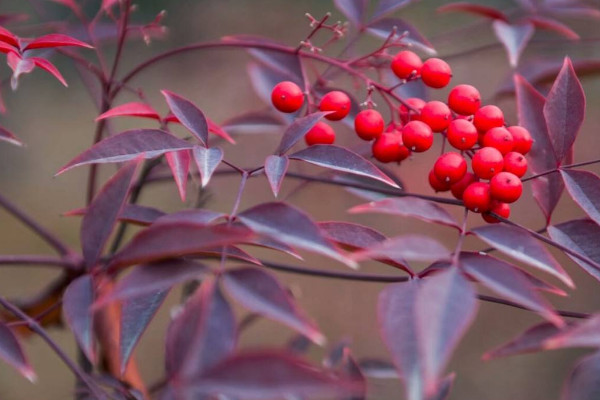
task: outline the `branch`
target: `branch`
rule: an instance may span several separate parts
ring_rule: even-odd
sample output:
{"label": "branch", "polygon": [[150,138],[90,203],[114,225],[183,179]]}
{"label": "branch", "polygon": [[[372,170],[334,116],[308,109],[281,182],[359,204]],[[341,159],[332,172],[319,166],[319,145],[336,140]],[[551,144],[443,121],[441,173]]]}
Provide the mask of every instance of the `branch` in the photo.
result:
{"label": "branch", "polygon": [[41,265],[58,267],[73,270],[79,270],[81,267],[81,263],[67,258],[63,258],[38,255],[0,255],[0,265],[10,265],[33,266],[37,266]]}

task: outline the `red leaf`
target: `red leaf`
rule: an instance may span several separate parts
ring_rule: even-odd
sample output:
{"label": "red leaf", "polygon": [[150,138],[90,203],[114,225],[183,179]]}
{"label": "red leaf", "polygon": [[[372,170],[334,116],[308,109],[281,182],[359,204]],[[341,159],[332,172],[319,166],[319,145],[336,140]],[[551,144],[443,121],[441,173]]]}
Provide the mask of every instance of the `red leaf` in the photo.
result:
{"label": "red leaf", "polygon": [[52,75],[61,83],[66,87],[69,87],[66,81],[60,72],[52,63],[45,59],[37,57],[31,57],[30,60],[32,60],[36,66],[43,69],[48,72]]}
{"label": "red leaf", "polygon": [[284,177],[288,169],[289,163],[289,159],[285,156],[270,155],[266,158],[265,162],[264,167],[265,174],[270,185],[272,191],[275,197],[277,197]]}
{"label": "red leaf", "polygon": [[295,119],[293,123],[288,126],[282,137],[279,145],[275,153],[279,155],[282,155],[292,148],[299,140],[303,138],[308,131],[314,127],[317,122],[330,112],[318,112],[299,118]]}
{"label": "red leaf", "polygon": [[23,146],[24,144],[13,134],[5,128],[1,127],[0,128],[0,141],[5,141],[18,146]]}
{"label": "red leaf", "polygon": [[508,55],[510,65],[513,67],[517,66],[521,53],[523,52],[534,33],[535,29],[531,23],[509,24],[501,20],[497,20],[493,22],[493,28],[497,38],[502,43],[506,50]]}
{"label": "red leaf", "polygon": [[235,141],[222,127],[215,123],[211,120],[207,118],[208,129],[210,133],[212,133],[224,139],[230,143],[233,144],[237,143]]}
{"label": "red leaf", "polygon": [[24,377],[30,381],[35,382],[37,378],[35,373],[28,361],[17,337],[10,328],[3,323],[0,322],[0,358],[2,359],[14,368]]}
{"label": "red leaf", "polygon": [[455,2],[442,6],[437,9],[438,12],[447,12],[456,11],[470,13],[489,18],[506,22],[508,22],[508,19],[505,14],[498,10],[494,8],[481,5],[464,2]]}
{"label": "red leaf", "polygon": [[202,111],[189,100],[169,91],[163,90],[161,92],[165,98],[171,111],[178,119],[203,145],[207,146],[208,142],[208,125],[207,120]]}
{"label": "red leaf", "polygon": [[189,150],[181,150],[167,153],[166,152],[165,157],[175,180],[181,200],[185,203],[188,177],[190,168],[190,160],[191,158]]}
{"label": "red leaf", "polygon": [[214,172],[223,159],[224,154],[220,147],[215,147],[207,148],[199,146],[194,146],[193,151],[193,156],[201,176],[201,186],[204,187],[208,184]]}
{"label": "red leaf", "polygon": [[588,171],[570,170],[560,170],[561,174],[568,192],[573,199],[586,213],[595,223],[600,224],[600,177],[593,173]]}
{"label": "red leaf", "polygon": [[600,235],[600,226],[590,220],[573,220],[561,224],[548,227],[548,232],[551,238],[558,243],[582,255],[584,255],[596,263],[595,266],[568,254],[567,255],[589,274],[600,282],[600,253],[597,240]]}
{"label": "red leaf", "polygon": [[365,16],[367,5],[367,0],[334,0],[334,3],[337,9],[350,21],[357,27],[361,27]]}
{"label": "red leaf", "polygon": [[83,275],[70,283],[63,296],[63,311],[65,318],[81,349],[92,364],[96,361],[95,341],[94,340],[93,313],[91,308],[94,300],[94,290],[93,278],[89,275]]}
{"label": "red leaf", "polygon": [[[19,54],[19,53],[18,49],[9,44],[8,44],[4,42],[0,42],[0,52],[6,54],[10,53]],[[2,38],[1,30],[0,31],[0,41]]]}
{"label": "red leaf", "polygon": [[371,247],[353,254],[352,258],[358,261],[369,259],[385,258],[406,260],[411,261],[435,261],[449,257],[451,253],[440,242],[428,236],[413,234],[408,234],[391,238]]}
{"label": "red leaf", "polygon": [[145,103],[137,102],[130,102],[114,107],[97,117],[96,120],[97,121],[108,118],[123,116],[138,117],[142,117],[156,119],[160,119],[160,116],[156,110],[155,110],[149,105]]}
{"label": "red leaf", "polygon": [[[0,41],[4,42],[8,44],[13,48],[18,48],[20,47],[19,38],[11,32],[5,28],[1,26],[0,27]],[[15,53],[18,50],[14,49]]]}
{"label": "red leaf", "polygon": [[589,356],[585,357],[576,365],[564,386],[562,391],[561,400],[596,400],[600,391],[600,351]]}
{"label": "red leaf", "polygon": [[569,39],[576,40],[580,39],[580,36],[568,26],[555,19],[535,15],[527,17],[527,20],[532,23],[536,28],[548,30],[553,31]]}
{"label": "red leaf", "polygon": [[24,47],[23,51],[42,48],[48,48],[70,46],[80,47],[87,48],[93,48],[93,46],[66,35],[60,34],[48,34],[35,39],[29,43]]}

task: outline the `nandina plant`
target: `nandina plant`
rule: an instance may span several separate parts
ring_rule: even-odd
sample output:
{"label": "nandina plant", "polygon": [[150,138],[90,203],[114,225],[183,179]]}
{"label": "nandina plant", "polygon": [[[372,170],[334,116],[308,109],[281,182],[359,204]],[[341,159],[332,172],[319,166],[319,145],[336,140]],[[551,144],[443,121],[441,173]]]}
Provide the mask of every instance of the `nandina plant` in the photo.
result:
{"label": "nandina plant", "polygon": [[[492,98],[468,82],[453,83],[452,66],[412,24],[395,16],[412,1],[335,0],[333,4],[349,22],[330,23],[330,13],[318,19],[307,13],[310,28],[296,46],[261,37],[242,35],[176,47],[125,70],[120,65],[127,42],[138,45],[139,33],[147,41],[164,35],[163,12],[151,21],[134,22],[135,4],[130,0],[104,0],[93,10],[76,0],[54,0],[72,13],[76,24],[56,23],[37,24],[35,38],[17,33],[31,30],[21,16],[2,15],[0,51],[6,55],[14,91],[23,75],[44,70],[66,86],[66,81],[51,59],[66,56],[77,65],[98,106],[95,132],[90,132],[91,146],[76,155],[65,153],[59,179],[68,179],[71,168],[88,169],[87,186],[81,190],[81,208],[63,212],[80,220],[80,248],[72,248],[17,207],[18,200],[0,196],[0,204],[56,250],[57,255],[2,255],[0,263],[59,266],[65,273],[29,303],[1,296],[0,357],[32,382],[37,377],[27,358],[23,335],[28,330],[41,337],[78,379],[74,397],[99,399],[326,398],[370,398],[373,379],[400,378],[406,391],[396,397],[411,400],[450,399],[453,380],[470,379],[445,370],[456,347],[475,319],[481,300],[536,313],[544,320],[482,356],[485,360],[568,347],[600,348],[600,315],[556,309],[547,297],[575,289],[575,283],[550,250],[564,254],[593,281],[600,280],[600,177],[587,170],[600,159],[574,161],[573,147],[584,119],[585,96],[576,71],[598,72],[598,63],[567,58],[521,65],[519,60],[537,28],[554,33],[557,47],[574,44],[580,35],[559,19],[563,15],[597,18],[600,12],[579,1],[518,1],[520,7],[507,12],[476,3],[449,3],[437,10],[446,14],[465,12],[486,20],[505,49],[514,73],[497,94],[513,95],[519,119],[510,122]],[[147,103],[140,74],[163,60],[216,47],[250,53],[249,78],[267,107],[260,110],[232,110],[229,119],[216,122],[189,99],[190,93],[173,93],[163,81],[164,106]],[[377,315],[381,339],[389,351],[389,359],[356,358],[348,341],[337,342],[301,309],[293,295],[280,281],[279,272],[348,281],[387,283],[378,296]],[[414,218],[443,227],[456,241],[452,249],[424,233],[387,237],[370,226],[344,221],[317,221],[291,200],[278,201],[285,179],[333,185],[357,197],[350,213],[384,213],[391,219]],[[133,350],[169,292],[178,285],[185,285],[188,293],[166,327],[164,379],[146,383],[138,372]],[[233,173],[240,183],[227,194],[234,204],[229,213],[216,212],[204,204],[170,213],[138,203],[145,187],[173,180],[184,205],[191,186],[209,192],[213,181]],[[563,400],[597,399],[600,388],[600,351],[585,356],[565,379]],[[255,318],[269,318],[296,332],[286,347],[251,349],[238,347],[238,338]],[[256,129],[280,132],[279,144],[274,150],[260,145],[246,151],[264,153],[264,163],[249,166],[245,160],[227,158],[237,136]],[[241,200],[250,181],[267,179],[274,200],[241,209]],[[70,358],[47,332],[63,319],[82,353],[77,361]],[[544,214],[545,225],[531,227],[510,216],[511,203],[531,203]],[[570,196],[586,218],[563,221],[552,218],[561,196]],[[124,118],[154,120],[156,127],[116,132],[107,129],[108,119]],[[442,152],[429,170],[418,169],[404,161],[431,150],[434,142],[443,143]],[[301,262],[303,252],[314,253],[349,267],[347,272]],[[412,192],[400,178],[410,174],[430,183],[431,192]],[[252,254],[255,246],[290,257],[291,264],[277,263]],[[320,367],[303,354],[311,343],[329,349]],[[391,271],[385,276],[356,271],[368,260],[385,264]],[[354,45],[364,34],[377,38],[379,45],[360,55]],[[354,146],[337,146],[337,134],[354,130]],[[119,168],[106,182],[100,182],[98,172],[107,163]],[[0,140],[21,146],[17,135],[1,128]],[[232,301],[249,311],[245,320],[235,319]],[[302,163],[323,168],[320,174],[300,173]],[[470,252],[463,244],[469,234],[480,242]],[[107,34],[115,43],[114,58],[104,49]],[[347,41],[341,52],[328,51],[332,42]],[[534,199],[522,195],[525,185],[530,185]],[[115,24],[100,37],[99,25]],[[129,225],[139,226],[133,235],[126,235]],[[477,294],[482,287],[496,295]],[[473,212],[483,218],[466,219]]]}

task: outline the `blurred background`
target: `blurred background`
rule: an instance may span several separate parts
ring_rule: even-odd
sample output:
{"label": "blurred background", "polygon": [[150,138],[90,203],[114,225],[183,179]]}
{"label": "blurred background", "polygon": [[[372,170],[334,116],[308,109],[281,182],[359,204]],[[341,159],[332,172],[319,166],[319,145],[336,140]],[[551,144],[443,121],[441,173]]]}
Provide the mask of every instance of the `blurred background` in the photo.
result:
{"label": "blurred background", "polygon": [[[22,149],[0,142],[0,192],[78,249],[79,219],[61,216],[62,212],[84,206],[87,169],[81,168],[53,177],[60,167],[91,144],[97,111],[69,60],[59,55],[52,58],[71,85],[66,89],[42,70],[23,76],[16,93],[4,84],[2,88],[8,112],[0,117],[0,124],[10,129],[28,145]],[[585,351],[563,350],[483,362],[480,358],[484,352],[507,341],[541,319],[534,314],[494,304],[480,303],[478,318],[456,351],[448,370],[458,374],[450,399],[507,400],[537,400],[558,399],[562,383],[575,361]],[[121,74],[145,58],[175,46],[238,34],[263,35],[296,47],[309,31],[306,11],[318,18],[330,10],[333,21],[345,19],[329,0],[143,0],[132,18],[139,23],[151,21],[162,9],[168,10],[164,23],[170,29],[166,38],[146,44],[141,40],[132,40],[126,47]],[[225,49],[189,53],[153,66],[130,83],[134,88],[142,87],[146,97],[157,110],[167,112],[159,89],[169,89],[193,100],[216,123],[247,111],[268,108],[254,91],[245,67],[250,58],[244,50]],[[447,2],[422,0],[393,13],[414,25],[450,64],[454,73],[453,84],[468,83],[479,88],[485,100],[491,100],[512,72],[504,50],[495,37],[488,20],[461,13],[436,13],[436,8]],[[341,340],[350,340],[355,356],[389,359],[377,331],[375,308],[380,284],[339,281],[281,274],[310,316],[314,318],[332,345]],[[456,231],[408,219],[374,215],[350,215],[345,210],[366,201],[337,187],[311,184],[296,192],[299,181],[286,180],[281,197],[309,212],[317,220],[344,220],[367,224],[390,236],[411,232],[432,234],[453,249],[456,239]],[[40,379],[32,385],[4,364],[0,362],[0,399],[72,399],[74,378],[40,338],[32,336],[26,340],[26,351]],[[521,65],[539,57],[560,63],[565,55],[578,59],[600,59],[598,21],[568,16],[562,19],[584,38],[577,42],[569,42],[552,32],[538,31],[522,56]],[[181,300],[180,290],[173,291],[143,337],[135,354],[147,383],[159,380],[164,372],[163,342],[170,309]],[[581,78],[587,97],[587,116],[575,149],[575,161],[593,160],[599,156],[597,129],[600,123],[600,80],[592,74]],[[1,266],[0,273],[0,293],[8,298],[33,296],[59,272],[50,268]],[[225,145],[226,158],[246,167],[260,165],[277,144],[281,131],[236,135],[237,146]],[[4,211],[0,209],[0,254],[51,254],[51,249]],[[599,285],[566,258],[556,254],[578,286],[567,298],[550,297],[557,307],[586,312],[600,309]],[[409,191],[433,194],[427,183],[427,174],[440,148],[435,148],[389,168],[400,177]],[[241,347],[282,346],[294,335],[289,329],[261,319],[242,333]],[[145,189],[140,203],[169,211],[193,206],[195,186],[190,185],[191,196],[187,204],[181,204],[173,181]],[[230,212],[239,180],[236,175],[214,177],[204,198],[206,208]],[[30,20],[13,26],[39,23],[34,11],[40,5],[47,14],[44,20],[70,18],[67,8],[45,1],[1,1],[0,12],[34,13]],[[526,183],[524,197],[514,205],[511,219],[535,229],[543,227],[544,220]],[[403,399],[400,382],[394,380],[370,380],[370,399]],[[242,202],[242,208],[273,199],[265,178],[252,179]],[[584,215],[572,201],[564,196],[552,220],[557,223]],[[72,335],[64,329],[51,328],[52,337],[75,358],[76,350]],[[356,147],[358,140],[344,123],[334,123],[340,144]],[[513,96],[509,95],[496,100],[510,123],[517,123]],[[116,119],[111,127],[116,131],[153,125],[140,119]],[[305,253],[306,266],[344,270],[344,266]],[[509,11],[514,18],[519,18],[518,2],[500,0],[478,2]],[[357,53],[367,53],[379,46],[382,40],[370,37],[358,42]],[[364,264],[363,271],[382,274],[402,273],[382,265]],[[292,264],[300,262],[263,251],[252,254]],[[307,355],[317,363],[328,349],[312,347]],[[344,39],[325,50],[328,55],[337,55],[345,43]],[[334,85],[353,90],[355,82],[340,78]],[[430,99],[446,99],[447,89],[429,92]],[[124,93],[115,104],[136,100],[134,96]],[[102,167],[103,180],[114,172],[114,166]],[[485,247],[471,237],[466,244],[473,249]],[[470,227],[482,223],[477,214],[469,220]],[[364,87],[356,87],[360,103],[364,100]],[[105,50],[110,60],[115,48],[106,43]],[[320,170],[298,165],[299,170],[316,173]],[[7,66],[0,68],[3,79],[11,74]],[[459,218],[463,210],[449,208]],[[246,313],[235,305],[240,319]],[[90,11],[99,5],[93,1],[88,4]]]}

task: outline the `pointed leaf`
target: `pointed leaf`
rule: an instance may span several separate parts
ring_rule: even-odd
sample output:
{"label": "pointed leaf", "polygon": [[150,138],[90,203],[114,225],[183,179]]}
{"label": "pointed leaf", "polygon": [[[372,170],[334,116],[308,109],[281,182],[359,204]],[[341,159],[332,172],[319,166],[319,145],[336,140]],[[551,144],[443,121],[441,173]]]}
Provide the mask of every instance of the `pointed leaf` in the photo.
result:
{"label": "pointed leaf", "polygon": [[202,111],[189,100],[169,91],[163,90],[161,92],[165,98],[171,111],[186,128],[205,146],[208,144],[208,125],[207,120]]}
{"label": "pointed leaf", "polygon": [[553,240],[566,247],[590,259],[596,263],[595,265],[586,262],[567,253],[568,256],[589,274],[600,282],[600,249],[597,238],[600,237],[600,226],[590,220],[573,220],[557,225],[548,227],[548,233]]}
{"label": "pointed leaf", "polygon": [[73,333],[78,344],[81,349],[92,364],[96,361],[95,345],[93,327],[93,314],[91,309],[94,299],[94,286],[92,277],[89,275],[84,275],[71,282],[64,292],[63,299],[63,312],[68,325]]}
{"label": "pointed leaf", "polygon": [[[271,105],[271,93],[273,88],[280,82],[293,79],[288,75],[261,63],[255,62],[249,62],[247,68],[249,77],[254,90],[260,99],[266,104]],[[287,114],[281,117],[287,121],[293,118],[293,114],[288,117]]]}
{"label": "pointed leaf", "polygon": [[[247,51],[256,59],[259,60],[261,64],[266,65],[271,69],[288,76],[288,79],[296,83],[300,86],[303,87],[302,69],[299,58],[296,54],[290,54],[277,51],[271,51],[263,49],[251,49]],[[282,44],[275,41],[269,41],[266,43],[269,43],[282,46],[280,45]]]}
{"label": "pointed leaf", "polygon": [[228,142],[232,144],[235,144],[236,142],[223,128],[208,118],[207,119],[209,133],[212,133],[224,139]]}
{"label": "pointed leaf", "polygon": [[266,158],[264,166],[265,170],[265,174],[269,182],[271,188],[275,197],[277,197],[284,177],[287,171],[289,164],[289,159],[285,156],[270,155]]}
{"label": "pointed leaf", "polygon": [[0,41],[4,42],[10,45],[18,48],[20,46],[18,37],[4,27],[0,26]]}
{"label": "pointed leaf", "polygon": [[165,156],[170,169],[176,183],[181,200],[185,203],[188,177],[190,168],[190,160],[191,158],[189,150],[182,150],[166,153]]}
{"label": "pointed leaf", "polygon": [[17,337],[10,328],[3,323],[0,322],[0,358],[17,370],[22,376],[32,382],[36,382],[36,375],[28,361]]}
{"label": "pointed leaf", "polygon": [[[166,214],[165,213],[155,208],[133,204],[125,204],[121,211],[118,218],[121,221],[133,223],[140,225],[149,225],[155,221],[158,218]],[[88,208],[79,208],[64,213],[63,216],[81,216],[86,214]]]}
{"label": "pointed leaf", "polygon": [[362,26],[366,12],[367,2],[366,0],[334,0],[334,3],[337,9],[350,21],[356,26],[358,27]]}
{"label": "pointed leaf", "polygon": [[271,132],[278,132],[280,128],[283,124],[282,120],[278,118],[269,112],[249,112],[226,120],[226,121],[221,124],[222,128],[229,132],[242,132],[248,134],[254,133],[261,134]]}
{"label": "pointed leaf", "polygon": [[578,324],[560,332],[544,341],[543,346],[544,349],[554,349],[572,347],[591,347],[600,348],[600,315],[596,314],[596,315],[584,320]]}
{"label": "pointed leaf", "polygon": [[18,146],[23,146],[23,142],[22,142],[13,134],[5,128],[1,127],[0,128],[0,141],[5,141]]}
{"label": "pointed leaf", "polygon": [[586,213],[594,222],[600,224],[600,177],[593,173],[588,171],[572,170],[561,170],[560,172],[563,178],[566,187],[570,195],[573,199]]}
{"label": "pointed leaf", "polygon": [[585,357],[576,365],[564,386],[562,391],[561,400],[593,400],[597,399],[600,393],[600,351],[589,356]]}
{"label": "pointed leaf", "polygon": [[321,119],[330,112],[317,112],[300,118],[295,119],[293,123],[289,125],[283,135],[280,143],[275,153],[281,155],[285,153],[295,145],[299,140],[303,138],[308,131]]}
{"label": "pointed leaf", "polygon": [[194,146],[193,151],[194,159],[201,175],[201,184],[203,188],[208,184],[212,175],[222,160],[224,155],[223,151],[218,147],[207,148],[199,146]]}
{"label": "pointed leaf", "polygon": [[52,75],[62,84],[66,87],[69,87],[66,81],[58,69],[49,61],[45,59],[37,57],[31,57],[30,60],[32,60],[36,66],[48,72]]}
{"label": "pointed leaf", "polygon": [[[367,32],[381,39],[387,39],[394,28],[396,26],[398,36],[407,31],[408,35],[402,38],[401,42],[408,44],[414,48],[421,50],[431,55],[436,55],[437,53],[432,44],[429,40],[421,34],[417,28],[405,20],[398,18],[383,18],[371,23],[367,26]],[[394,0],[383,0],[386,1],[393,1],[398,4],[402,3]]]}
{"label": "pointed leaf", "polygon": [[206,209],[186,209],[175,212],[169,214],[165,214],[159,218],[155,220],[155,224],[180,222],[185,223],[194,223],[200,225],[208,225],[211,223],[224,216],[226,214]]}
{"label": "pointed leaf", "polygon": [[530,16],[526,19],[530,22],[537,28],[542,29],[553,31],[569,39],[573,40],[577,40],[581,37],[569,27],[561,22],[555,19],[538,16]]}
{"label": "pointed leaf", "polygon": [[412,2],[412,0],[379,0],[372,17],[372,20],[378,19],[382,16],[393,12],[399,9],[404,7]]}
{"label": "pointed leaf", "polygon": [[481,16],[501,21],[508,22],[508,19],[505,14],[498,10],[494,8],[477,4],[470,3],[466,2],[455,2],[440,7],[436,10],[439,12],[449,12],[456,11],[470,13]]}
{"label": "pointed leaf", "polygon": [[391,238],[387,240],[362,251],[357,252],[352,255],[352,258],[358,261],[368,259],[381,258],[401,259],[411,261],[435,261],[446,258],[450,256],[451,252],[438,241],[428,236],[413,234],[409,234]]}
{"label": "pointed leaf", "polygon": [[535,29],[532,23],[509,24],[501,20],[495,20],[492,25],[496,36],[506,49],[508,56],[510,65],[513,67],[517,66],[521,53],[523,52],[534,33]]}
{"label": "pointed leaf", "polygon": [[87,48],[94,48],[90,45],[74,38],[63,34],[49,34],[37,38],[32,41],[25,46],[24,51],[35,49],[71,46]]}
{"label": "pointed leaf", "polygon": [[145,103],[137,102],[130,102],[114,107],[97,117],[96,120],[97,121],[104,119],[123,116],[136,117],[142,117],[160,120],[160,116],[156,110],[155,110],[149,105]]}

